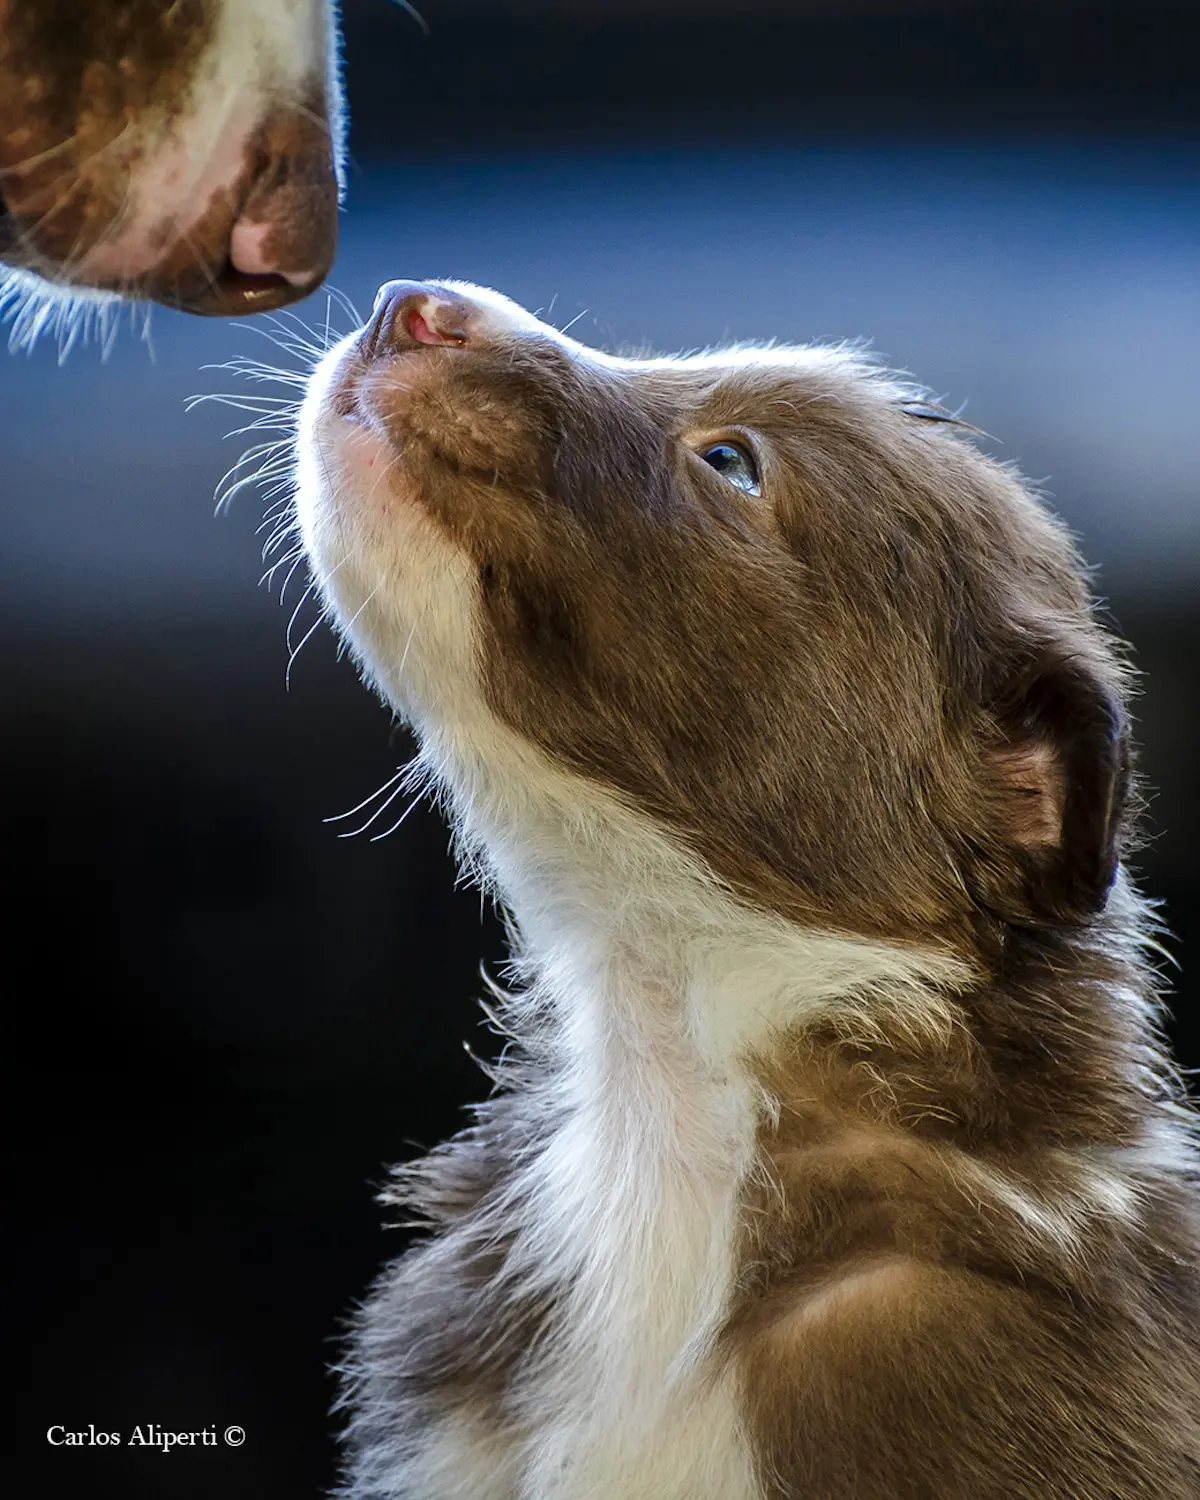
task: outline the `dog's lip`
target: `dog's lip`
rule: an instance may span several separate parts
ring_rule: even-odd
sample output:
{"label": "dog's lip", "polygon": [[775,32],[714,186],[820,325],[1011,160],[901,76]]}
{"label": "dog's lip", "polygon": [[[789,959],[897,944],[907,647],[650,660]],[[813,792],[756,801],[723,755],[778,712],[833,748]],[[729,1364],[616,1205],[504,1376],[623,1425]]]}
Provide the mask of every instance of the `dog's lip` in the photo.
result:
{"label": "dog's lip", "polygon": [[[78,287],[82,292],[89,285],[99,292],[110,292],[124,298],[153,301],[177,311],[212,317],[239,316],[280,309],[308,296],[319,287],[324,275],[315,273],[305,282],[277,274],[247,274],[227,261],[217,268],[183,281],[171,276],[157,276],[153,270],[130,280],[115,281],[99,277]],[[0,256],[20,244],[22,232],[21,222],[0,194]],[[29,267],[53,282],[67,286],[52,268],[34,257]],[[16,265],[24,264],[19,256]]]}
{"label": "dog's lip", "polygon": [[228,260],[206,286],[197,290],[189,289],[185,296],[173,297],[169,288],[154,288],[153,298],[182,311],[202,316],[245,315],[282,308],[308,295],[320,285],[322,277],[318,274],[306,282],[298,282],[280,274],[251,274],[239,271]]}

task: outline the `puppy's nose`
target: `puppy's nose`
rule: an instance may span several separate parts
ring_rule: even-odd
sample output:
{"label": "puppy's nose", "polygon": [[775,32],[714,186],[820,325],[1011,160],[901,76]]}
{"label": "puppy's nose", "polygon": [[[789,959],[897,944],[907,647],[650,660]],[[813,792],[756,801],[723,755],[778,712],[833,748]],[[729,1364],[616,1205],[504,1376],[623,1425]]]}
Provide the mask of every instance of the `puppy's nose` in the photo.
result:
{"label": "puppy's nose", "polygon": [[467,297],[438,283],[396,280],[381,285],[376,297],[372,317],[364,329],[362,339],[363,352],[370,356],[388,349],[412,349],[419,345],[466,346],[480,331],[480,309]]}

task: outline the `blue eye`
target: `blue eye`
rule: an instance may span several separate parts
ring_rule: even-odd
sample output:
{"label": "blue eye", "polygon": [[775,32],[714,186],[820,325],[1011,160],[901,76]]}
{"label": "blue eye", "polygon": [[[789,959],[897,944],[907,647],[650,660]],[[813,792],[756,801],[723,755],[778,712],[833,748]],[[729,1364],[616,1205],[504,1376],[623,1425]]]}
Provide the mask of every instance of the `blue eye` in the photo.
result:
{"label": "blue eye", "polygon": [[699,457],[727,481],[743,492],[753,496],[761,496],[761,483],[756,464],[748,451],[739,445],[728,442],[721,442],[699,451]]}

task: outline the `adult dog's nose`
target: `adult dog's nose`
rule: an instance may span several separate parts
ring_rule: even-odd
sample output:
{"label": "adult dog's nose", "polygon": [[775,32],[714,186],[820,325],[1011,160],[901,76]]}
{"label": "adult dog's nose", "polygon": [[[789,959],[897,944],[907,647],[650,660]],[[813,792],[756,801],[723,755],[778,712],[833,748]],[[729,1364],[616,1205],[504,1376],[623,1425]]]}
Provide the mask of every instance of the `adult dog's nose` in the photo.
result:
{"label": "adult dog's nose", "polygon": [[318,286],[328,272],[336,246],[337,185],[328,130],[321,117],[300,109],[282,109],[265,122],[254,147],[255,171],[229,231],[227,256],[212,288],[196,288],[178,304],[190,311],[209,313],[250,311],[284,304],[303,296]]}

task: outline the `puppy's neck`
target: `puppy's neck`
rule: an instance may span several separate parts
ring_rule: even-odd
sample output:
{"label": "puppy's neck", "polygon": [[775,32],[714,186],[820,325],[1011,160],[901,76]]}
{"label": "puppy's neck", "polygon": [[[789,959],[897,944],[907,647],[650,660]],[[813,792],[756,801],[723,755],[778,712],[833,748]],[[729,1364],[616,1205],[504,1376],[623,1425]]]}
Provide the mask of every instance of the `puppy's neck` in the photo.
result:
{"label": "puppy's neck", "polygon": [[807,928],[739,900],[687,850],[605,789],[554,762],[497,724],[483,759],[459,744],[426,745],[426,761],[448,783],[461,855],[476,877],[503,902],[517,927],[518,972],[570,1053],[582,1060],[615,1045],[646,1055],[668,1047],[713,1078],[736,1074],[747,1059],[770,1049],[780,1033],[805,1022],[836,1015],[870,1033],[884,1016],[891,1027],[927,1041],[954,1026],[953,994],[971,981],[970,968],[952,954]]}

